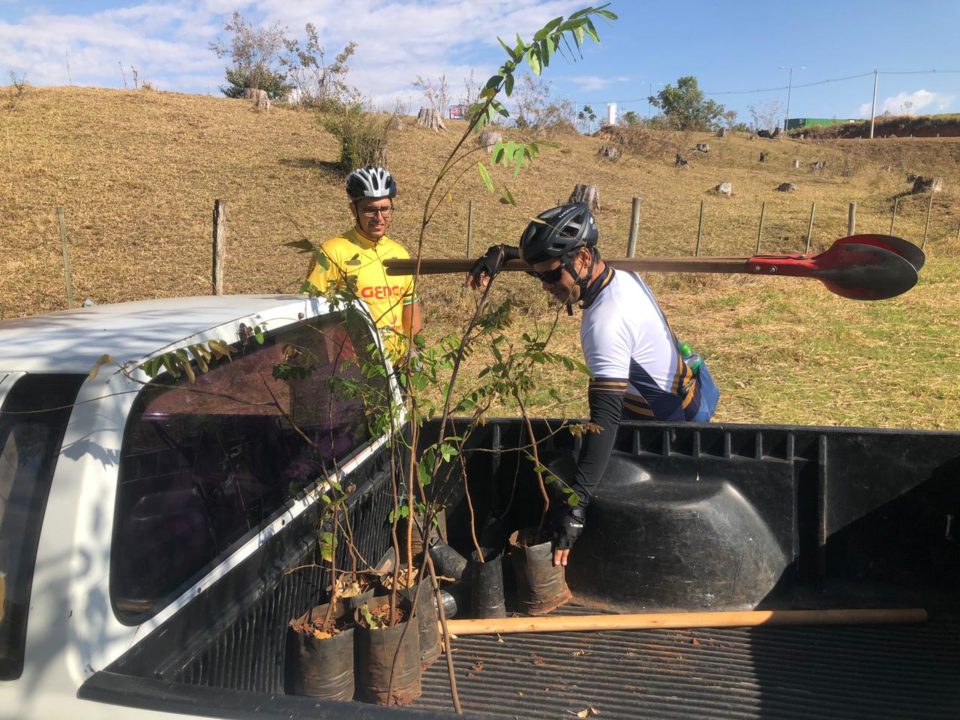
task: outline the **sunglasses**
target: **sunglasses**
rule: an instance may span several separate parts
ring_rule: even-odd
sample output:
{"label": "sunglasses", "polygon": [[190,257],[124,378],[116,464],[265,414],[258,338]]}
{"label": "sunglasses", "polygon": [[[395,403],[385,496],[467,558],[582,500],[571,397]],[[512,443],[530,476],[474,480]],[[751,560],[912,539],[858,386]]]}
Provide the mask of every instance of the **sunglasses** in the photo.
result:
{"label": "sunglasses", "polygon": [[561,265],[553,269],[541,272],[534,270],[527,270],[527,274],[543,282],[551,285],[559,282],[565,269],[564,265]]}
{"label": "sunglasses", "polygon": [[393,211],[393,207],[387,207],[385,208],[365,208],[360,210],[360,213],[365,217],[371,219],[375,218],[378,214],[383,216],[385,218],[390,218]]}

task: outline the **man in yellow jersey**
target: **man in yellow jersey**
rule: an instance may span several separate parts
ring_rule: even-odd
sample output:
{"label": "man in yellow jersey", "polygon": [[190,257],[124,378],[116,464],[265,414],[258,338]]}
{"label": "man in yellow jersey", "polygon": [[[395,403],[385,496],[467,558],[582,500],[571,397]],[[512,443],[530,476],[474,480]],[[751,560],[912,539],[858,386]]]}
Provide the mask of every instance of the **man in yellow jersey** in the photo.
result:
{"label": "man in yellow jersey", "polygon": [[351,229],[321,244],[320,249],[330,265],[325,270],[313,259],[306,281],[320,292],[326,292],[330,286],[346,288],[355,281],[356,293],[368,305],[373,320],[381,334],[386,349],[395,362],[406,353],[406,339],[416,336],[422,329],[421,304],[414,291],[412,276],[387,276],[383,264],[386,259],[409,259],[409,252],[386,235],[392,221],[393,199],[397,193],[396,182],[385,168],[369,166],[354,171],[347,178],[346,189],[355,223]]}

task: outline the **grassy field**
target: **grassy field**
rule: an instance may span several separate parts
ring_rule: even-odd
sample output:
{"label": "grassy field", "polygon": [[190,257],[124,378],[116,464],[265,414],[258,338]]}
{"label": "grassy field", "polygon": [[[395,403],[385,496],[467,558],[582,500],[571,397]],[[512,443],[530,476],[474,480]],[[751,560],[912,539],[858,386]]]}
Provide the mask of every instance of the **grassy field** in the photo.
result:
{"label": "grassy field", "polygon": [[[647,276],[676,333],[705,355],[723,393],[718,421],[960,429],[960,297],[955,289],[960,273],[960,139],[775,140],[659,132],[649,134],[615,163],[597,156],[604,138],[562,134],[518,180],[496,170],[494,179],[509,185],[519,205],[511,207],[485,191],[473,172],[447,194],[426,234],[423,251],[427,256],[460,257],[465,251],[468,200],[474,203],[473,242],[477,252],[494,242],[515,242],[531,215],[566,199],[576,183],[596,184],[600,192],[601,250],[609,257],[625,254],[633,196],[642,200],[638,255],[692,255],[703,202],[702,254],[748,256],[755,250],[761,207],[765,203],[762,251],[798,252],[804,249],[812,204],[816,203],[811,249],[819,252],[847,233],[848,204],[857,202],[857,231],[888,233],[896,197],[900,197],[894,233],[920,245],[927,227],[927,263],[917,287],[899,298],[875,303],[844,301],[814,281],[733,276],[655,275]],[[294,291],[303,279],[306,262],[282,243],[303,238],[320,241],[350,224],[340,176],[331,168],[339,147],[309,112],[277,106],[263,114],[244,101],[147,91],[72,88],[0,90],[0,310],[8,318],[66,308],[57,206],[65,208],[75,296],[101,302],[209,293],[211,217],[214,199],[226,200],[229,225],[225,288],[232,293]],[[407,123],[389,139],[389,164],[401,188],[392,236],[413,246],[428,186],[464,126],[453,120],[447,133],[434,133]],[[429,338],[455,332],[476,301],[455,276],[421,281]],[[503,276],[493,294],[514,298],[517,331],[553,318],[545,296],[528,278]],[[557,373],[543,383],[563,388],[569,404],[554,406],[544,392],[532,410],[539,414],[581,416],[586,408],[584,379]],[[927,225],[928,197],[905,195],[908,173],[943,177],[945,190],[934,196]],[[556,349],[578,357],[578,318],[560,317]],[[723,180],[733,183],[733,197],[720,197],[709,191]],[[483,366],[482,352],[473,357],[466,377]],[[686,169],[673,166],[677,151],[690,159]],[[796,192],[776,192],[781,182],[795,183]],[[692,152],[699,142],[709,143],[709,153]],[[827,162],[823,171],[810,169],[817,160]]]}

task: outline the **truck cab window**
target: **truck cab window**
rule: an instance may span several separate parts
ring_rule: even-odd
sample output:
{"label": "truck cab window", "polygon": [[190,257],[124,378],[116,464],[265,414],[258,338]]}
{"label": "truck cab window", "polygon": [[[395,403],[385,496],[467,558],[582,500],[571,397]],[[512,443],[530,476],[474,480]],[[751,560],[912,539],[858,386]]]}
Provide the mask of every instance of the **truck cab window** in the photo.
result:
{"label": "truck cab window", "polygon": [[338,464],[369,441],[363,402],[343,390],[342,380],[361,378],[356,349],[341,316],[337,315],[290,326],[268,336],[262,345],[251,339],[228,361],[222,360],[205,373],[197,372],[195,382],[161,376],[141,392],[128,419],[121,456],[111,570],[111,596],[117,616],[124,622],[141,622],[197,579],[239,541],[271,519],[293,495],[334,471]]}
{"label": "truck cab window", "polygon": [[84,376],[66,375],[25,375],[12,387],[0,411],[0,680],[17,679],[22,671],[30,594],[41,526],[56,462],[71,409]]}

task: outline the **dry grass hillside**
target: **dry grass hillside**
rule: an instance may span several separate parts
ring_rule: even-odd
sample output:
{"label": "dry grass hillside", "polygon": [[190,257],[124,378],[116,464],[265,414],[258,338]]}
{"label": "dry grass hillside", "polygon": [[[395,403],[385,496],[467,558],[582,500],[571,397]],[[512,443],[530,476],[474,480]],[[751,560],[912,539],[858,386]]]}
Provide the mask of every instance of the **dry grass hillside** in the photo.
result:
{"label": "dry grass hillside", "polygon": [[[771,140],[660,132],[641,135],[617,162],[598,157],[603,138],[561,134],[517,180],[495,171],[495,181],[508,183],[519,206],[511,207],[485,191],[472,171],[447,196],[424,237],[425,256],[463,256],[469,199],[474,201],[474,248],[515,241],[530,216],[567,198],[575,183],[594,183],[600,190],[601,249],[608,257],[625,254],[633,195],[642,199],[638,255],[690,255],[695,245],[701,201],[704,207],[701,254],[747,256],[755,250],[761,207],[765,203],[762,252],[802,252],[812,207],[816,203],[811,249],[818,252],[847,233],[848,204],[858,203],[857,231],[888,233],[895,199],[900,196],[894,232],[920,245],[926,228],[927,263],[918,286],[900,298],[874,304],[835,297],[814,281],[730,276],[652,275],[648,278],[676,332],[705,355],[724,394],[718,421],[933,428],[960,428],[960,300],[955,289],[960,270],[960,140],[950,138],[863,140]],[[282,244],[302,237],[319,241],[350,224],[340,178],[332,168],[339,146],[309,112],[281,107],[258,113],[245,101],[167,93],[74,88],[0,90],[0,313],[8,318],[66,308],[57,206],[65,208],[75,297],[100,302],[209,293],[211,217],[214,199],[226,200],[229,220],[226,289],[230,293],[294,291],[302,281],[306,261]],[[389,163],[401,190],[392,236],[414,247],[427,188],[464,126],[452,121],[448,132],[437,134],[408,124],[389,139]],[[420,285],[431,339],[456,330],[475,301],[455,277],[425,278]],[[526,277],[503,277],[494,295],[516,300],[518,329],[553,319],[544,295]],[[544,397],[532,410],[549,415],[581,415],[585,408],[583,378],[556,374],[543,380],[569,389],[570,403],[559,408]],[[908,196],[907,174],[942,176],[945,190],[933,196],[928,223],[928,196]],[[577,355],[577,318],[560,317],[556,348]],[[723,180],[733,183],[733,197],[720,197],[709,191]],[[684,169],[674,167],[677,151],[690,161]],[[795,183],[796,192],[776,192],[781,182]],[[692,152],[700,142],[710,143],[707,154]],[[475,356],[470,373],[484,362]]]}

